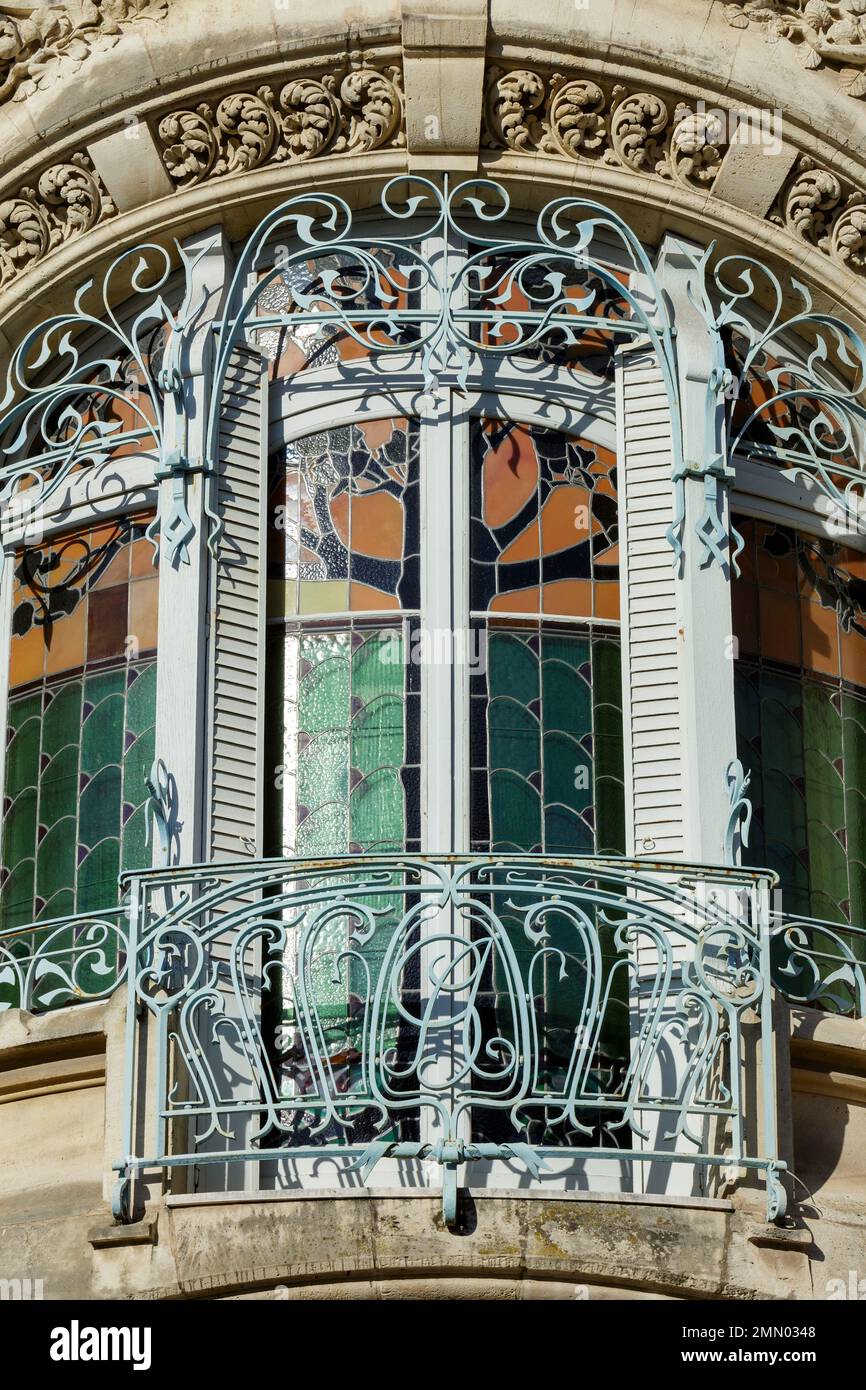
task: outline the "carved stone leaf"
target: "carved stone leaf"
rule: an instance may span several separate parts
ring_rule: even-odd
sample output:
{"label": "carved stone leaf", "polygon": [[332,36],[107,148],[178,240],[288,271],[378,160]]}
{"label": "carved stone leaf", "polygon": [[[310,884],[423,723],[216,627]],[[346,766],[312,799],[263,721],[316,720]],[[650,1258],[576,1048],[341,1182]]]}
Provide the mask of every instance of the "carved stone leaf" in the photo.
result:
{"label": "carved stone leaf", "polygon": [[819,68],[822,63],[821,55],[810,45],[805,43],[795,49],[799,60],[806,70],[813,70]]}
{"label": "carved stone leaf", "polygon": [[208,105],[201,105],[197,111],[181,110],[170,113],[161,120],[158,129],[158,136],[163,145],[162,155],[165,166],[170,176],[181,186],[193,185],[206,177],[216,161],[218,150],[213,113]]}
{"label": "carved stone leaf", "polygon": [[45,89],[75,72],[90,53],[111,48],[120,38],[125,27],[139,19],[156,20],[167,14],[167,0],[64,0],[63,4],[35,5],[0,11],[0,100],[24,100],[38,89]]}
{"label": "carved stone leaf", "polygon": [[842,86],[851,97],[862,98],[866,95],[866,70],[852,68],[845,68],[840,74]]}
{"label": "carved stone leaf", "polygon": [[335,102],[322,83],[311,79],[303,79],[287,84],[280,93],[279,103],[283,114],[281,123],[284,146],[290,158],[301,159],[312,158],[321,153],[330,143],[338,127],[339,115]]}
{"label": "carved stone leaf", "polygon": [[749,24],[749,20],[743,13],[739,6],[732,4],[724,6],[724,14],[727,21],[732,27],[743,29],[747,28]]}

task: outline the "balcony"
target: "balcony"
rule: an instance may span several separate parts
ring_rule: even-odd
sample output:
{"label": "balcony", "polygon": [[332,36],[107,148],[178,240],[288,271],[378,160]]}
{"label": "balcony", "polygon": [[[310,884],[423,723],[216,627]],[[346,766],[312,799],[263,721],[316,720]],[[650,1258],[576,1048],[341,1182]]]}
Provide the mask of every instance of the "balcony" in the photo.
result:
{"label": "balcony", "polygon": [[713,1196],[724,1182],[764,1177],[769,1220],[783,1215],[786,1201],[777,1137],[773,996],[857,1016],[866,1012],[866,931],[770,913],[773,875],[739,869],[618,859],[383,855],[352,859],[255,861],[155,870],[122,879],[123,907],[5,930],[0,937],[0,1008],[43,1012],[127,991],[123,1152],[117,1157],[116,1217],[128,1222],[141,1210],[148,1174],[160,1169],[182,1190],[195,1168],[199,1186],[262,1191],[281,1183],[314,1184],[323,1165],[339,1183],[368,1181],[381,1164],[410,1181],[441,1186],[445,1224],[458,1221],[458,1179],[536,1186],[670,1190]]}

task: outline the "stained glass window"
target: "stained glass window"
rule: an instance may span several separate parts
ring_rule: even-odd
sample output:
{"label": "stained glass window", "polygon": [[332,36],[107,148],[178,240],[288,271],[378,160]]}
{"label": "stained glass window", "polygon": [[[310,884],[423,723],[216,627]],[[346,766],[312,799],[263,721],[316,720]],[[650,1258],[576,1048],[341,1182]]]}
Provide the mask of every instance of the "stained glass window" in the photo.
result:
{"label": "stained glass window", "polygon": [[[274,768],[267,819],[270,853],[310,858],[347,854],[397,853],[420,850],[420,670],[409,658],[412,633],[417,625],[420,550],[418,422],[398,418],[332,429],[294,441],[273,458],[269,537],[268,764]],[[347,1089],[359,1058],[353,976],[336,978],[330,970],[315,977],[314,987],[331,1059],[345,1059]],[[289,1041],[277,1063],[294,1088],[306,1086],[304,1051],[294,1039],[290,988],[284,987],[280,1024]],[[380,917],[375,939],[363,948],[365,966],[376,979],[390,920],[397,921],[406,902],[384,892],[376,904]],[[354,922],[335,916],[328,926],[337,950],[347,946]],[[350,1130],[356,1141],[366,1134],[372,1118],[360,1114]],[[400,1047],[396,1014],[387,1035],[390,1046]],[[399,1129],[405,1138],[414,1132],[411,1114]],[[287,969],[296,970],[290,947]]]}
{"label": "stained glass window", "polygon": [[[741,331],[732,328],[727,335],[726,354],[729,367],[740,386],[731,416],[730,435],[732,440],[739,438],[737,449],[774,466],[789,467],[795,455],[811,455],[827,468],[829,476],[843,492],[849,479],[832,471],[834,465],[858,468],[859,464],[851,445],[850,424],[827,398],[819,400],[809,395],[802,374],[785,367],[782,360],[797,360],[797,351],[777,357],[765,349],[757,352],[744,377],[743,368],[751,345]],[[799,356],[804,359],[810,354],[803,344]]]}
{"label": "stained glass window", "polygon": [[[631,307],[618,286],[628,286],[629,274],[609,266],[610,279],[591,268],[580,268],[570,256],[558,261],[553,253],[542,263],[532,264],[515,273],[513,257],[498,256],[488,259],[470,282],[470,308],[501,314],[509,311],[515,314],[544,313],[555,303],[561,306],[558,313],[625,321],[632,317]],[[617,339],[612,330],[602,325],[598,329],[563,324],[546,333],[543,340],[526,348],[525,356],[551,366],[590,373],[609,380],[613,378]],[[479,328],[480,340],[497,349],[526,340],[528,330],[508,321],[498,324],[495,337],[483,319]]]}
{"label": "stained glass window", "polygon": [[372,246],[363,261],[352,250],[338,250],[326,256],[290,262],[260,291],[255,305],[258,317],[278,319],[288,314],[332,314],[336,303],[345,315],[345,326],[335,322],[278,322],[258,330],[258,344],[271,362],[271,379],[291,377],[302,371],[359,362],[375,347],[404,344],[409,351],[420,334],[416,325],[392,322],[394,312],[417,307],[419,270],[411,264],[398,264],[398,254],[393,248]]}
{"label": "stained glass window", "polygon": [[316,854],[417,846],[419,690],[407,652],[407,627],[419,604],[418,422],[399,418],[342,427],[302,438],[290,444],[274,458],[268,569],[270,623],[269,690],[273,761],[284,770],[270,819],[278,852]]}
{"label": "stained glass window", "polygon": [[5,927],[115,905],[119,870],[149,866],[144,806],[147,798],[144,780],[154,758],[158,578],[152,566],[153,549],[144,534],[149,518],[123,518],[21,552],[15,562],[0,882],[0,921]]}
{"label": "stained glass window", "polygon": [[619,615],[616,477],[614,456],[603,447],[549,428],[481,418],[473,422],[471,441],[471,600],[478,638],[475,649],[484,657],[471,677],[472,843],[473,850],[567,853],[624,851],[621,676],[617,622]]}
{"label": "stained glass window", "polygon": [[743,518],[734,521],[747,543],[740,560],[743,572],[733,587],[735,633],[738,640],[736,687],[739,757],[752,776],[753,826],[745,858],[752,864],[769,866],[781,875],[784,910],[837,921],[866,922],[866,555],[829,540],[805,536],[783,527]]}

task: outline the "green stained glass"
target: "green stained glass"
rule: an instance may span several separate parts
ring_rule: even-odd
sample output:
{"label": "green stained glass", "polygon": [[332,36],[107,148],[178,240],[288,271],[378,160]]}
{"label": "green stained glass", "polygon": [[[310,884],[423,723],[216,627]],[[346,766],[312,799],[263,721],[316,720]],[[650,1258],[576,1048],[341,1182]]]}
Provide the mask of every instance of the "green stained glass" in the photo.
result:
{"label": "green stained glass", "polygon": [[101,840],[80,862],[78,874],[78,908],[83,911],[96,910],[117,896],[117,879],[120,869],[120,844],[117,836],[110,836]]}
{"label": "green stained glass", "polygon": [[33,857],[12,862],[11,871],[3,886],[2,897],[3,901],[0,922],[5,928],[23,925],[33,920],[34,914],[33,909],[35,877],[35,861]]}
{"label": "green stained glass", "polygon": [[79,814],[79,843],[90,850],[100,842],[118,831],[121,783],[121,771],[119,765],[111,765],[103,768],[88,782],[81,795]]}
{"label": "green stained glass", "polygon": [[53,823],[38,846],[37,859],[36,894],[47,904],[56,893],[66,889],[75,882],[76,856],[76,828],[74,815]]}
{"label": "green stained glass", "polygon": [[[147,846],[144,808],[148,795],[144,779],[153,762],[157,663],[152,659],[133,663],[109,657],[104,626],[109,609],[120,630],[130,630],[129,549],[141,538],[141,525],[126,517],[108,527],[73,534],[19,557],[15,600],[19,634],[43,641],[59,669],[34,681],[31,674],[53,663],[22,661],[13,644],[7,717],[0,920],[5,925],[117,906],[117,875],[122,868],[138,869],[150,866],[152,853]],[[52,590],[50,624],[42,619],[47,607],[39,595],[28,591],[35,575]],[[84,621],[62,627],[72,613]]]}
{"label": "green stained glass", "polygon": [[[477,849],[540,851],[556,854],[587,853],[602,847],[618,854],[624,850],[623,759],[619,642],[560,631],[506,630],[493,627],[488,631],[486,693],[483,704],[474,696],[473,766],[478,767],[478,753],[484,748],[483,780],[473,780],[473,844]],[[482,711],[485,723],[482,737],[478,738],[477,721]],[[484,796],[487,808],[482,814],[476,800]]]}
{"label": "green stained glass", "polygon": [[[46,684],[43,717],[41,692],[10,697],[6,788],[7,808],[3,826],[2,861],[8,872],[0,894],[0,923],[9,925],[113,905],[117,903],[117,876],[120,868],[147,868],[151,861],[143,809],[147,796],[144,778],[154,757],[155,662],[146,667],[102,670],[89,677]],[[130,719],[141,732],[137,737],[129,730]]]}
{"label": "green stained glass", "polygon": [[43,825],[51,826],[66,818],[75,821],[79,797],[78,762],[78,749],[73,745],[63,749],[43,769],[40,781],[39,800],[39,815]]}
{"label": "green stained glass", "polygon": [[37,825],[37,791],[35,785],[24,789],[16,796],[9,809],[3,843],[3,862],[14,866],[27,858],[32,858],[36,841]]}
{"label": "green stained glass", "polygon": [[511,770],[491,768],[489,773],[492,847],[495,853],[510,850],[528,852],[537,851],[541,845],[541,798],[539,792],[523,778]]}
{"label": "green stained glass", "polygon": [[117,678],[114,692],[105,677],[86,681],[84,695],[85,713],[81,731],[81,771],[86,776],[92,776],[101,770],[120,763],[123,749],[124,714],[124,671],[109,673]]}
{"label": "green stained glass", "polygon": [[41,715],[41,706],[42,700],[41,693],[37,692],[26,696],[16,695],[10,699],[7,716],[9,733],[20,730],[29,719],[39,719]]}
{"label": "green stained glass", "polygon": [[489,635],[487,655],[488,669],[488,687],[491,700],[498,695],[507,695],[517,703],[528,706],[539,698],[539,678],[537,653],[530,646],[530,640],[519,634],[494,630]]}
{"label": "green stained glass", "polygon": [[591,741],[592,719],[591,692],[588,678],[589,644],[587,639],[545,633],[542,638],[542,683],[544,831],[544,847],[554,854],[591,852],[594,843],[592,828],[582,816],[593,803],[593,786]]}
{"label": "green stained glass", "polygon": [[491,769],[506,768],[525,777],[538,776],[540,753],[540,727],[538,716],[511,696],[500,695],[491,697],[488,708],[488,717]]}
{"label": "green stained glass", "polygon": [[76,748],[81,733],[82,711],[82,683],[74,679],[61,686],[52,693],[52,698],[47,700],[42,725],[42,754],[46,757],[52,757],[63,749]]}
{"label": "green stained glass", "polygon": [[805,792],[812,914],[832,920],[844,920],[848,905],[848,876],[844,841],[845,803],[843,775],[843,729],[839,694],[816,682],[808,682],[803,689],[803,720]]}
{"label": "green stained glass", "polygon": [[[12,734],[7,743],[5,770],[5,794],[12,798],[25,787],[35,786],[38,780],[41,724],[38,699],[34,702],[35,697],[24,701],[10,699],[10,712],[19,715],[18,727],[12,726]],[[26,713],[15,707],[26,704],[29,708]]]}
{"label": "green stained glass", "polygon": [[126,729],[130,735],[137,736],[153,728],[155,713],[157,665],[154,661],[145,666],[130,669],[128,675],[126,702]]}
{"label": "green stained glass", "polygon": [[592,641],[593,746],[596,847],[599,854],[624,854],[626,848],[621,661],[619,641],[600,639]]}
{"label": "green stained glass", "polygon": [[735,684],[739,756],[751,775],[750,795],[755,809],[749,843],[743,858],[752,865],[769,867],[779,872],[785,912],[841,921],[862,921],[866,902],[866,835],[864,831],[866,772],[866,700],[840,690],[834,682],[793,676],[740,664],[736,669]]}

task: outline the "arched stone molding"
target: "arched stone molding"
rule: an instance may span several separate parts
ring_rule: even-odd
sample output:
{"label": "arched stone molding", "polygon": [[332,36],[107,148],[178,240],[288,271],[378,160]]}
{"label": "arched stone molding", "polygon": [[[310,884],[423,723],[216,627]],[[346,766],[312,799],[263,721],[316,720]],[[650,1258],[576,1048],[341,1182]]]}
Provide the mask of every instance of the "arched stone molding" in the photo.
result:
{"label": "arched stone molding", "polygon": [[[600,196],[635,218],[642,235],[668,228],[698,241],[744,242],[794,268],[836,304],[863,313],[866,297],[866,110],[827,61],[805,73],[793,43],[768,44],[760,24],[735,25],[721,0],[657,0],[636,12],[626,5],[575,7],[571,0],[557,0],[529,18],[517,0],[428,0],[369,0],[361,13],[341,0],[322,0],[313,13],[254,1],[242,8],[222,0],[207,7],[207,41],[202,45],[202,0],[130,1],[114,28],[92,24],[74,43],[62,41],[44,72],[27,47],[0,106],[0,290],[7,322],[19,305],[55,299],[70,267],[98,266],[103,249],[147,236],[174,238],[212,223],[217,198],[230,235],[244,234],[264,201],[313,184],[364,189],[400,170],[469,172],[479,167],[526,188],[559,186]],[[737,138],[737,111],[766,117],[773,150]]]}

